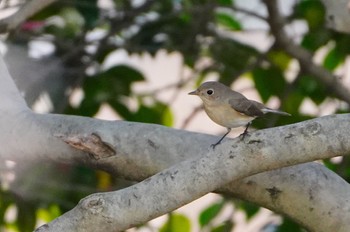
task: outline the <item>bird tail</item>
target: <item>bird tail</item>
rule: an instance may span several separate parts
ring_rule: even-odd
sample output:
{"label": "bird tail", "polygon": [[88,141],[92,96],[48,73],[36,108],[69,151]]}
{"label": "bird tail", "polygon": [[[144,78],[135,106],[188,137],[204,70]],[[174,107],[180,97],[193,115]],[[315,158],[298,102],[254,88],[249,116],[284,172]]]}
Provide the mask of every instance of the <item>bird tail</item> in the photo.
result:
{"label": "bird tail", "polygon": [[278,110],[276,110],[268,108],[265,108],[260,110],[264,113],[271,113],[287,116],[291,116],[291,114]]}

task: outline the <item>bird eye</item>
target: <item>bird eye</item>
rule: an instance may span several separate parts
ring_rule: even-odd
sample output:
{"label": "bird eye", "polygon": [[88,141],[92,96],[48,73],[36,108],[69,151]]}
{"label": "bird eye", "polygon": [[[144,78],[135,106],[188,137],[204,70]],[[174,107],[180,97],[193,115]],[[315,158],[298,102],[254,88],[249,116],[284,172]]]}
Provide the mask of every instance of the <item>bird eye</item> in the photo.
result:
{"label": "bird eye", "polygon": [[209,89],[208,91],[207,89],[207,94],[210,95],[211,95],[215,92],[211,89]]}

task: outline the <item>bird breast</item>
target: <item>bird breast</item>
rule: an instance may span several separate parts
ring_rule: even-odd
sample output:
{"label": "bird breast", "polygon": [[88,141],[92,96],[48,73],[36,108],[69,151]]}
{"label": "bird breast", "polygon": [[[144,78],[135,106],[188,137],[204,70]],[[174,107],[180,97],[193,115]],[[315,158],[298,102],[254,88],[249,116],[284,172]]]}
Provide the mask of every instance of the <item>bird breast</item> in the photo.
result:
{"label": "bird breast", "polygon": [[238,112],[232,108],[230,104],[226,103],[224,104],[204,104],[204,107],[205,111],[210,118],[212,120],[216,123],[227,128],[233,128],[247,125],[247,123],[248,123],[254,119],[254,117],[251,117]]}

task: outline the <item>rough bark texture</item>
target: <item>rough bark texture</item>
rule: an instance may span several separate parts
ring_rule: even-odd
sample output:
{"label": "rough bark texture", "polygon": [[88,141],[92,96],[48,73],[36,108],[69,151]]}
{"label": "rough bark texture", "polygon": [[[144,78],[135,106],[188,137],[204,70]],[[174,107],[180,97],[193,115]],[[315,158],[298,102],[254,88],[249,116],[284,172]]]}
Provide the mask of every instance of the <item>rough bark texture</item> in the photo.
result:
{"label": "rough bark texture", "polygon": [[[146,221],[175,209],[193,200],[230,182],[261,172],[295,164],[330,157],[348,154],[350,146],[346,141],[350,133],[347,129],[350,125],[348,115],[336,115],[317,119],[287,126],[255,132],[243,142],[236,140],[227,141],[214,150],[208,148],[204,150],[204,155],[199,157],[192,153],[193,157],[171,167],[134,186],[115,192],[92,195],[86,198],[74,209],[46,227],[46,231],[55,231],[59,230],[72,231],[79,230],[84,231],[88,229],[95,230],[108,230],[115,228],[122,230]],[[143,149],[144,153],[154,150],[165,150],[171,147],[178,147],[175,136],[171,142],[163,139],[166,135],[169,139],[171,134],[164,134],[160,127],[155,133],[159,136],[148,138],[150,128],[145,130],[138,126],[128,122],[118,122],[116,128],[121,135],[118,142],[111,143],[117,152],[115,156],[124,157],[127,151],[135,153],[136,149]],[[347,223],[338,224],[340,232],[349,229]],[[280,189],[271,187],[270,194],[278,195]],[[318,231],[329,231],[333,223],[327,222],[327,226]],[[139,133],[123,135],[126,127],[130,134],[136,127]],[[182,155],[191,157],[191,149],[187,149]],[[321,222],[317,221],[307,227],[313,229]],[[334,122],[338,123],[343,126],[334,131]],[[348,208],[343,208],[343,216],[350,213]],[[127,147],[131,146],[130,142],[134,145],[131,151]],[[136,147],[132,138],[138,140]],[[136,164],[130,165],[141,166],[135,159]],[[112,157],[105,159],[112,162]],[[310,214],[310,209],[303,212]],[[139,167],[134,167],[135,172]],[[188,136],[186,140],[192,140]],[[322,208],[321,204],[316,206]],[[147,163],[143,164],[147,167]]]}
{"label": "rough bark texture", "polygon": [[[13,160],[42,159],[44,163],[53,160],[60,162],[77,162],[103,169],[118,175],[122,175],[134,180],[142,180],[155,173],[155,175],[131,187],[115,192],[94,194],[84,199],[73,209],[37,231],[121,231],[173,210],[207,193],[218,189],[223,186],[222,191],[259,204],[290,216],[311,231],[350,231],[348,220],[350,212],[348,201],[350,191],[349,185],[335,174],[317,164],[305,164],[294,167],[279,169],[279,168],[314,160],[349,154],[350,146],[347,139],[350,135],[350,115],[335,115],[316,119],[282,127],[258,131],[250,134],[243,142],[238,139],[228,140],[214,150],[209,147],[216,137],[168,128],[156,125],[120,121],[116,122],[105,121],[82,117],[49,114],[45,115],[35,114],[28,109],[10,77],[2,60],[0,64],[0,96],[0,121],[3,126],[0,132],[0,143],[4,145],[0,151],[0,158]],[[87,136],[96,135],[102,142],[97,144],[107,144],[114,151],[115,155],[95,159],[86,152],[78,150],[65,142],[63,138],[71,138],[77,136]],[[248,176],[269,170],[276,170],[249,177]]]}
{"label": "rough bark texture", "polygon": [[[287,126],[254,132],[243,141],[235,140],[228,140],[214,150],[210,149],[210,145],[217,137],[173,129],[155,125],[126,122],[110,122],[81,117],[57,115],[38,115],[29,110],[8,73],[5,65],[0,57],[0,142],[3,146],[0,151],[0,159],[10,159],[20,162],[26,160],[35,160],[82,163],[132,180],[143,181],[138,184],[116,192],[94,194],[84,199],[73,209],[47,225],[40,227],[37,231],[118,231],[126,229],[173,210],[211,191],[217,191],[250,201],[286,215],[298,222],[310,231],[350,231],[348,220],[350,216],[350,185],[334,173],[319,164],[305,162],[342,155],[349,155],[350,115],[335,115]],[[265,1],[269,11],[270,26],[278,44],[299,61],[303,69],[312,74],[326,85],[330,87],[338,97],[349,103],[349,91],[339,84],[331,73],[311,63],[312,54],[291,43],[283,31],[283,20],[279,14],[274,1]],[[13,29],[37,10],[55,1],[32,0],[17,14],[2,21],[0,30]],[[333,4],[329,1],[323,0],[332,26],[337,30],[349,32],[345,18],[349,18],[344,1],[340,4]]]}
{"label": "rough bark texture", "polygon": [[350,22],[350,2],[347,0],[340,0],[336,1],[330,0],[322,0],[322,1],[325,6],[327,17],[326,15],[327,25],[328,27],[334,30],[347,33],[350,33],[350,26],[349,28]]}

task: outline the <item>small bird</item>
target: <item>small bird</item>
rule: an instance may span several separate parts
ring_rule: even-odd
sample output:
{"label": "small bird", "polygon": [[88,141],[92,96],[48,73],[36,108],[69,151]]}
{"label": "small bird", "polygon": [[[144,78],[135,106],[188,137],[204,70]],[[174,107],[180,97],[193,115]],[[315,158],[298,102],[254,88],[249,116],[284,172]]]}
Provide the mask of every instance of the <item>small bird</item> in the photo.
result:
{"label": "small bird", "polygon": [[223,136],[218,142],[212,145],[213,149],[217,145],[230,133],[231,129],[242,126],[246,127],[244,131],[240,136],[242,140],[248,132],[248,128],[253,120],[258,117],[260,117],[267,113],[273,113],[287,116],[291,115],[282,111],[271,109],[256,101],[247,99],[245,96],[231,89],[220,82],[211,81],[203,83],[197,90],[187,93],[190,95],[196,95],[200,97],[203,102],[205,111],[211,120],[218,124],[227,128],[227,132]]}

